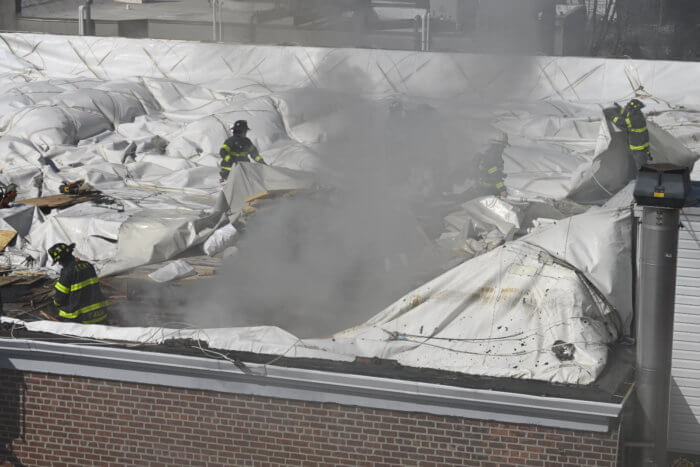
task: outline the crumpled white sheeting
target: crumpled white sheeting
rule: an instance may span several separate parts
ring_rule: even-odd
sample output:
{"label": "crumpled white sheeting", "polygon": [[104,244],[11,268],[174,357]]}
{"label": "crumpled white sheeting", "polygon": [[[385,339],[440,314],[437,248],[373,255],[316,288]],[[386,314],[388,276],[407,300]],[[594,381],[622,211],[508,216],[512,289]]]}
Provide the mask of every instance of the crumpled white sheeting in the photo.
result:
{"label": "crumpled white sheeting", "polygon": [[[596,149],[601,106],[616,100],[626,101],[636,90],[648,99],[649,110],[666,116],[663,123],[690,142],[698,129],[688,111],[688,100],[670,78],[688,74],[680,69],[691,64],[549,57],[506,59],[483,56],[448,54],[417,54],[412,52],[240,46],[163,41],[7,34],[0,50],[10,71],[22,70],[21,78],[31,82],[17,86],[14,78],[3,84],[17,113],[37,111],[56,122],[36,136],[32,128],[21,129],[21,138],[4,141],[26,160],[25,169],[42,167],[37,155],[51,144],[66,144],[118,123],[114,133],[125,138],[108,137],[90,151],[115,162],[123,162],[119,149],[137,142],[136,160],[146,150],[141,143],[156,136],[167,142],[166,156],[213,168],[218,162],[216,154],[229,126],[240,117],[250,121],[255,141],[273,165],[311,170],[317,166],[313,145],[340,137],[349,129],[346,112],[360,93],[368,96],[407,95],[435,100],[438,114],[444,112],[455,127],[469,128],[476,114],[498,114],[497,125],[512,134],[513,146],[505,153],[509,187],[531,196],[564,197],[581,182],[577,169],[598,154]],[[142,105],[122,114],[102,102],[106,91]],[[153,120],[156,111],[160,125],[137,124],[141,131],[134,131],[130,118]],[[510,101],[507,108],[492,108],[504,92]],[[76,89],[94,89],[99,94],[76,97]],[[463,140],[449,147],[474,146]],[[679,74],[668,73],[673,67]]]}
{"label": "crumpled white sheeting", "polygon": [[15,204],[0,211],[0,230],[16,231],[21,236],[27,235],[31,227],[34,222],[41,223],[44,218],[40,210],[33,206]]}
{"label": "crumpled white sheeting", "polygon": [[[113,209],[85,204],[73,206],[60,211],[54,211],[47,215],[44,222],[33,225],[32,230],[26,238],[31,248],[30,252],[36,261],[49,267],[52,265],[48,258],[47,249],[56,243],[76,243],[75,255],[81,258],[89,258],[95,265],[96,269],[101,270],[116,257],[120,226],[129,218],[128,212],[119,212]],[[58,271],[58,267],[51,268]]]}
{"label": "crumpled white sheeting", "polygon": [[212,256],[222,252],[228,248],[233,247],[238,236],[238,231],[232,224],[228,224],[216,230],[204,243],[202,247],[205,254]]}
{"label": "crumpled white sheeting", "polygon": [[595,209],[579,215],[560,220],[527,236],[523,237],[520,241],[539,247],[583,273],[596,289],[616,311],[622,330],[628,332],[633,317],[632,310],[632,286],[631,243],[632,238],[630,209],[628,205],[621,208]]}
{"label": "crumpled white sheeting", "polygon": [[224,349],[263,354],[284,355],[291,358],[297,357],[306,358],[321,358],[339,361],[353,361],[353,356],[332,353],[298,345],[301,341],[295,336],[279,328],[272,326],[263,326],[232,328],[200,329],[173,329],[154,327],[132,327],[128,328],[99,325],[86,325],[62,322],[44,321],[24,322],[15,318],[0,317],[1,323],[12,323],[26,327],[30,331],[80,337],[90,339],[158,344],[173,340],[192,339],[194,348],[199,348],[197,343],[206,344],[212,349]]}
{"label": "crumpled white sheeting", "polygon": [[[615,341],[631,319],[630,299],[631,287],[619,283],[619,277],[631,278],[629,259],[631,221],[629,209],[601,209],[567,219],[466,262],[411,292],[365,323],[335,335],[333,340],[306,340],[304,344],[334,352],[395,359],[403,365],[436,368],[482,375],[518,377],[579,384],[592,383],[603,369],[607,356],[607,344]],[[574,360],[560,362],[550,349],[558,339],[575,345]],[[602,296],[589,287],[577,271],[595,284]],[[563,261],[553,261],[552,256]]]}
{"label": "crumpled white sheeting", "polygon": [[[630,212],[628,208],[599,208],[550,226],[463,263],[408,294],[365,323],[326,339],[299,339],[274,327],[242,328],[194,331],[157,328],[122,328],[47,322],[26,323],[27,329],[84,337],[135,342],[163,342],[167,337],[200,339],[216,349],[241,350],[300,357],[350,360],[357,356],[393,359],[406,366],[434,368],[482,375],[536,379],[559,383],[586,384],[593,382],[605,366],[608,345],[618,338],[631,317],[624,301],[630,299],[620,294],[631,291],[631,287],[606,288],[616,276],[629,278]],[[574,345],[573,359],[561,361],[552,353],[552,346],[558,340]],[[599,269],[595,258],[606,259]],[[596,292],[582,277],[596,284]],[[562,229],[571,234],[562,240]]]}
{"label": "crumpled white sheeting", "polygon": [[448,214],[444,219],[444,223],[447,230],[437,241],[440,246],[463,256],[469,257],[481,252],[497,247],[505,241],[512,240],[514,235],[521,227],[523,213],[515,206],[503,199],[493,196],[488,196],[473,199],[462,204],[462,209]]}
{"label": "crumpled white sheeting", "polygon": [[[363,114],[382,122],[388,97],[399,96],[409,103],[430,103],[435,124],[444,134],[444,145],[436,150],[469,160],[484,142],[483,124],[492,122],[511,136],[504,160],[510,194],[525,199],[560,199],[571,195],[581,202],[601,203],[630,181],[622,166],[629,165],[617,134],[602,123],[601,108],[637,96],[647,103],[653,152],[679,160],[693,161],[700,146],[700,126],[694,117],[700,106],[700,87],[695,63],[545,57],[523,58],[415,52],[232,45],[112,38],[1,34],[0,47],[0,181],[20,184],[22,197],[55,190],[62,179],[82,178],[117,200],[124,213],[114,214],[113,207],[92,207],[87,221],[77,208],[34,220],[27,234],[18,240],[21,250],[45,262],[41,252],[53,240],[81,242],[77,251],[90,261],[114,254],[102,267],[103,273],[167,258],[204,240],[225,220],[220,206],[217,150],[235,120],[245,118],[254,130],[249,134],[270,165],[313,173]],[[629,325],[629,292],[629,278],[625,211],[593,211],[589,216],[564,220],[461,265],[410,294],[365,324],[331,339],[292,345],[298,356],[312,348],[333,354],[383,356],[407,364],[502,376],[515,376],[583,384],[594,380],[605,362],[605,346]],[[575,343],[577,351],[572,362],[557,362],[549,350],[554,338]],[[255,351],[275,353],[281,346],[270,337],[256,336]],[[71,326],[71,332],[108,332],[105,327],[39,323],[31,326]],[[118,330],[125,340],[138,339],[141,334]],[[595,286],[605,300],[589,290],[580,273]],[[222,340],[211,346],[236,346],[235,342]],[[508,338],[506,327],[520,334]]]}
{"label": "crumpled white sheeting", "polygon": [[197,273],[191,265],[182,260],[176,260],[168,264],[149,274],[148,277],[154,281],[161,283],[171,281],[177,279],[196,275]]}
{"label": "crumpled white sheeting", "polygon": [[[589,291],[577,278],[574,272],[555,264],[544,264],[539,259],[539,249],[517,242],[513,242],[474,259],[419,288],[363,325],[336,335],[334,342],[306,342],[330,350],[354,352],[360,355],[394,359],[403,365],[434,368],[483,375],[537,379],[555,382],[587,384],[595,380],[604,365],[607,355],[606,344],[615,340],[618,334],[608,316],[603,315]],[[574,360],[562,363],[551,353],[551,347],[557,339],[576,345]]]}
{"label": "crumpled white sheeting", "polygon": [[203,242],[227,220],[226,216],[220,212],[205,215],[201,213],[193,212],[186,214],[179,210],[171,210],[163,209],[155,210],[143,209],[129,217],[121,226],[118,239],[116,259],[105,265],[101,271],[101,275],[109,275],[121,272],[146,264],[164,261],[175,256],[189,247]]}
{"label": "crumpled white sheeting", "polygon": [[223,188],[226,210],[232,222],[239,216],[242,208],[247,205],[246,198],[267,192],[274,192],[280,190],[310,190],[319,185],[316,177],[311,173],[254,163],[241,163],[234,166]]}
{"label": "crumpled white sheeting", "polygon": [[[131,79],[137,76],[196,84],[228,82],[226,91],[237,93],[250,89],[297,89],[311,86],[349,93],[386,94],[404,93],[432,98],[452,99],[456,96],[487,102],[493,97],[491,91],[513,90],[529,101],[559,101],[572,104],[566,111],[580,105],[605,103],[629,98],[636,90],[663,105],[685,105],[687,109],[699,105],[698,83],[691,71],[698,65],[687,62],[642,61],[571,57],[498,57],[462,54],[426,53],[362,49],[340,49],[194,43],[179,41],[37,35],[33,34],[3,34],[4,42],[0,51],[4,70],[19,71],[33,77],[80,77],[103,80]],[[515,77],[507,70],[518,70]]]}

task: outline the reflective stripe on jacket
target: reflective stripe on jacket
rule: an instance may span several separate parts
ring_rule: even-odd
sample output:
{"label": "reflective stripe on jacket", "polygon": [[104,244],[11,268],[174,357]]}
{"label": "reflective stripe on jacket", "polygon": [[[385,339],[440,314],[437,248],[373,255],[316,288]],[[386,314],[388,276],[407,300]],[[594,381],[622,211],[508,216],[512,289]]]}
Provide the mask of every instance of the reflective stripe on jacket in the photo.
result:
{"label": "reflective stripe on jacket", "polygon": [[649,137],[646,119],[643,113],[640,109],[631,109],[627,106],[620,109],[620,114],[616,116],[611,120],[616,126],[627,133],[629,149],[633,152],[638,151],[649,153]]}
{"label": "reflective stripe on jacket", "polygon": [[254,162],[265,163],[254,144],[246,136],[234,135],[225,141],[220,150],[221,164],[221,170],[230,171],[234,163],[243,162],[250,162],[249,156]]}
{"label": "reflective stripe on jacket", "polygon": [[58,311],[59,318],[66,321],[74,321],[82,323],[98,323],[107,319],[109,302],[102,294],[97,276],[93,266],[87,262],[74,260],[64,266],[59,279],[55,285],[54,304]]}
{"label": "reflective stripe on jacket", "polygon": [[503,146],[497,145],[491,145],[487,150],[478,157],[478,177],[479,183],[482,187],[498,191],[502,191],[505,187],[504,181],[505,177],[504,171],[503,150]]}

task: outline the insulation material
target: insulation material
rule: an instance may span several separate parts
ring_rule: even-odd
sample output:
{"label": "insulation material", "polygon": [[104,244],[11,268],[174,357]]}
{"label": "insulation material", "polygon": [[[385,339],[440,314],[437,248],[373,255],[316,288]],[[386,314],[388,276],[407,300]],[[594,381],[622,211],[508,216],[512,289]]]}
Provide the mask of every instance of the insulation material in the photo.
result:
{"label": "insulation material", "polygon": [[[576,232],[564,244],[548,245],[550,237],[560,239],[561,229],[569,230],[567,223],[552,225],[463,263],[406,295],[365,323],[326,339],[297,339],[275,327],[254,327],[256,335],[242,334],[243,328],[199,331],[155,328],[110,328],[51,322],[23,323],[28,329],[85,337],[136,342],[162,342],[168,338],[196,337],[214,349],[247,350],[254,338],[256,352],[268,354],[280,353],[280,335],[288,345],[282,352],[285,356],[345,360],[358,356],[391,359],[407,366],[424,367],[491,376],[536,379],[559,383],[588,384],[593,382],[605,366],[608,345],[616,340],[631,317],[612,306],[630,298],[617,296],[624,288],[603,292],[591,284],[595,280],[604,289],[616,275],[629,277],[629,264],[620,260],[629,246],[630,209],[605,208],[571,218]],[[228,332],[243,339],[222,338]],[[595,256],[601,263],[595,267],[590,262]],[[581,249],[585,254],[571,256]]]}
{"label": "insulation material", "polygon": [[[624,291],[631,292],[631,287],[618,287],[602,292],[616,277],[631,277],[629,259],[631,215],[628,209],[607,209],[576,216],[509,243],[464,263],[408,294],[364,324],[335,335],[332,342],[315,341],[309,344],[337,352],[341,350],[357,352],[361,355],[395,359],[401,364],[494,376],[505,376],[582,384],[592,383],[605,365],[608,345],[617,339],[631,318],[628,295],[616,296]],[[572,358],[560,359],[555,352],[557,342],[574,345]],[[561,237],[562,230],[572,232],[571,237]],[[601,264],[590,264],[593,256]],[[600,289],[590,284],[594,281],[601,285]],[[614,309],[611,303],[620,304]],[[578,257],[571,252],[581,252]]]}
{"label": "insulation material", "polygon": [[160,262],[171,258],[193,246],[204,242],[214,231],[225,223],[226,217],[221,213],[217,212],[207,215],[195,212],[184,214],[180,211],[163,209],[155,210],[144,209],[134,214],[120,226],[117,247],[116,260],[106,264],[101,271],[101,275],[111,275],[134,268],[141,265]]}
{"label": "insulation material", "polygon": [[240,215],[241,209],[247,205],[248,201],[257,196],[262,196],[276,192],[298,190],[311,190],[317,186],[316,178],[310,173],[283,168],[251,163],[241,163],[234,166],[228,179],[223,188],[226,209],[232,221]]}
{"label": "insulation material", "polygon": [[176,260],[148,275],[149,278],[156,282],[161,283],[167,282],[186,277],[192,276],[197,274],[193,267],[184,261],[182,260]]}
{"label": "insulation material", "polygon": [[233,246],[238,235],[237,229],[232,224],[227,224],[227,225],[216,230],[204,243],[202,247],[205,254],[209,256],[214,256]]}
{"label": "insulation material", "polygon": [[193,348],[201,348],[196,345],[207,343],[211,349],[225,349],[246,352],[270,354],[282,354],[289,357],[322,358],[340,361],[352,361],[355,357],[299,346],[302,341],[293,335],[279,328],[271,326],[263,326],[232,328],[200,329],[170,329],[159,327],[132,327],[128,328],[97,325],[86,325],[62,322],[46,321],[25,322],[12,318],[0,317],[0,322],[24,326],[30,331],[82,337],[93,339],[158,344],[173,340],[190,339],[194,341]]}
{"label": "insulation material", "polygon": [[[85,203],[45,215],[32,206],[0,211],[0,229],[18,232],[15,242],[0,255],[2,266],[51,270],[45,251],[53,242],[74,242],[79,257],[94,262],[102,276],[169,259],[205,241],[238,215],[249,197],[276,190],[307,190],[329,181],[324,165],[332,149],[346,142],[350,129],[382,124],[405,145],[420,143],[410,131],[389,119],[387,107],[392,98],[404,100],[406,120],[428,114],[434,131],[441,133],[440,145],[429,153],[461,164],[485,146],[492,125],[508,134],[510,143],[504,154],[509,200],[478,200],[451,217],[452,233],[465,236],[465,225],[479,226],[491,247],[507,242],[456,267],[399,300],[367,322],[329,339],[300,340],[278,328],[267,327],[201,331],[87,326],[49,322],[25,323],[30,329],[103,339],[149,342],[171,336],[196,336],[213,348],[346,360],[358,355],[394,359],[406,365],[579,384],[591,383],[606,364],[606,346],[627,330],[631,319],[630,231],[626,196],[614,197],[633,177],[623,135],[604,121],[602,108],[637,97],[647,104],[652,151],[657,160],[692,164],[700,147],[700,126],[695,117],[700,104],[700,91],[694,63],[548,57],[507,57],[395,51],[285,47],[0,33],[0,183],[17,183],[20,200],[55,193],[62,182],[82,179],[104,194],[109,204]],[[248,119],[251,139],[269,165],[238,164],[223,187],[218,178],[219,148],[237,119]],[[531,209],[535,202],[548,207],[568,199],[598,206],[613,198],[615,204],[567,219],[554,209]],[[533,228],[531,235],[509,242],[514,233]]]}
{"label": "insulation material", "polygon": [[511,239],[520,228],[522,214],[518,208],[499,197],[488,196],[471,200],[463,203],[462,210],[451,213],[443,219],[447,229],[437,241],[440,246],[464,256],[472,256],[494,248]]}

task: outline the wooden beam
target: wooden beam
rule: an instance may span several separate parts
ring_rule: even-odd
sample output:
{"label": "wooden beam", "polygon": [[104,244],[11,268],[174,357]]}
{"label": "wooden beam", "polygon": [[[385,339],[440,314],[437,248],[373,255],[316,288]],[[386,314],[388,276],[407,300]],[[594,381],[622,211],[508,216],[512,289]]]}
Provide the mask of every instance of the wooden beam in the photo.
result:
{"label": "wooden beam", "polygon": [[14,240],[17,234],[18,233],[14,231],[0,230],[0,252],[2,252],[5,248],[8,245]]}
{"label": "wooden beam", "polygon": [[61,194],[50,196],[16,201],[16,204],[32,205],[43,208],[62,208],[85,202],[96,200],[100,196],[97,194],[84,194],[74,195]]}

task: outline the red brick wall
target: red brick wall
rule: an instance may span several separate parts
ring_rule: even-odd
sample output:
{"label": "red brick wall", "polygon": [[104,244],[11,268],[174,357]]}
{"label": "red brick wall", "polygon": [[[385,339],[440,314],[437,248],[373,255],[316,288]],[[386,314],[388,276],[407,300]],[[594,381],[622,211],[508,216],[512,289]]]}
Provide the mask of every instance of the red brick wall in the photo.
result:
{"label": "red brick wall", "polygon": [[616,466],[618,431],[602,434],[487,422],[460,418],[269,398],[63,376],[0,370],[0,445],[8,441],[15,459],[27,465],[66,463],[76,465],[168,465],[327,464],[455,465]]}

